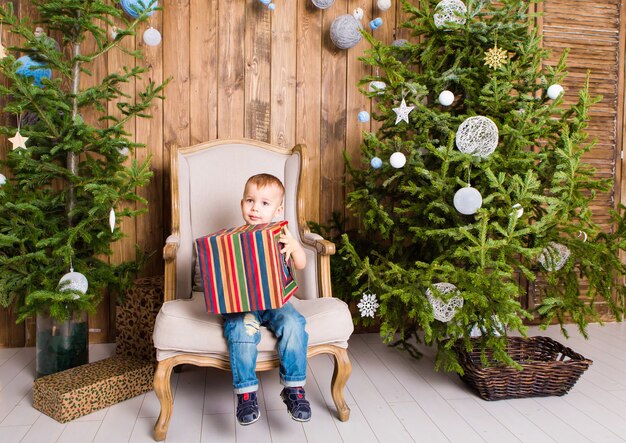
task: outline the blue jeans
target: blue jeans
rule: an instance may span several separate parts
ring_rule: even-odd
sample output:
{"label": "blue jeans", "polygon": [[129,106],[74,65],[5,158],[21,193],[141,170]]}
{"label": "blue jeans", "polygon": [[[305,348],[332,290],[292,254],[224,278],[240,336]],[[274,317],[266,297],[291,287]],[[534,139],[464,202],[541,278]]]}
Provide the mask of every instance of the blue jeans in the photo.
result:
{"label": "blue jeans", "polygon": [[306,359],[308,340],[308,335],[305,329],[306,319],[288,302],[282,308],[276,309],[228,314],[224,314],[224,335],[228,343],[233,380],[233,385],[237,395],[258,390],[258,381],[255,371],[258,352],[257,346],[261,339],[260,327],[265,326],[275,334],[278,340],[278,355],[280,363],[279,371],[281,384],[288,387],[304,386],[306,377]]}

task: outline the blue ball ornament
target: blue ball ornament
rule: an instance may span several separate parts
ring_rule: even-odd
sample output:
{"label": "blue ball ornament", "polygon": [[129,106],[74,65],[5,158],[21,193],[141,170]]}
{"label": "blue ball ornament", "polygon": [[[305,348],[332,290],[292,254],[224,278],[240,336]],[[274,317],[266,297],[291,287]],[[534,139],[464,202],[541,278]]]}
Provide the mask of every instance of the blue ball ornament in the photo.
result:
{"label": "blue ball ornament", "polygon": [[147,15],[150,16],[154,14],[155,10],[158,6],[158,0],[120,0],[120,4],[122,8],[127,14],[133,18],[138,18],[141,13],[148,10]]}
{"label": "blue ball ornament", "polygon": [[275,10],[275,4],[273,3],[271,3],[268,5],[268,9],[271,10]]}
{"label": "blue ball ornament", "polygon": [[382,160],[378,157],[373,157],[370,162],[371,166],[375,169],[380,169],[378,168],[382,167]]}
{"label": "blue ball ornament", "polygon": [[382,26],[383,22],[382,18],[378,17],[370,21],[370,28],[373,30],[375,30]]}
{"label": "blue ball ornament", "polygon": [[366,111],[360,111],[358,114],[358,120],[363,123],[367,122],[370,120],[370,116],[368,112]]}
{"label": "blue ball ornament", "polygon": [[33,60],[30,56],[26,55],[16,59],[16,74],[17,74],[23,77],[33,77],[35,86],[42,87],[42,81],[44,78],[51,79],[52,73],[51,69],[43,62]]}
{"label": "blue ball ornament", "polygon": [[268,6],[271,2],[271,0],[259,0],[263,5]]}

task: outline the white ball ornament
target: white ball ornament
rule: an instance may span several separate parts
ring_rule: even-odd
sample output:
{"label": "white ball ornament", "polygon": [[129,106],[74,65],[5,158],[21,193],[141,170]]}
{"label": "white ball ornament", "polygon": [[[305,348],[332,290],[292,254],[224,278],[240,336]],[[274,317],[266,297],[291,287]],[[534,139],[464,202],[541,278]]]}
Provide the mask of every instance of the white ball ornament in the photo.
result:
{"label": "white ball ornament", "polygon": [[460,189],[455,194],[453,200],[454,207],[462,214],[467,215],[473,215],[482,205],[482,196],[479,191],[472,187],[468,186]]}
{"label": "white ball ornament", "polygon": [[481,157],[487,157],[494,152],[497,146],[499,134],[496,124],[489,118],[482,116],[475,116],[468,118],[461,123],[456,134],[456,145],[461,152]]}
{"label": "white ball ornament", "polygon": [[333,5],[334,1],[335,0],[312,0],[312,2],[317,8],[322,9],[326,9]]}
{"label": "white ball ornament", "polygon": [[391,0],[378,0],[377,2],[377,6],[381,11],[385,11],[391,8]]}
{"label": "white ball ornament", "polygon": [[385,89],[386,89],[386,83],[382,81],[373,81],[369,83],[368,87],[368,91],[371,92],[375,92],[379,94],[383,94]]}
{"label": "white ball ornament", "polygon": [[549,87],[547,91],[547,95],[550,99],[554,100],[558,98],[564,91],[564,88],[559,84],[554,84],[550,86]]}
{"label": "white ball ornament", "polygon": [[446,106],[450,106],[454,101],[454,95],[451,91],[447,90],[443,90],[439,95],[438,99],[441,105]]}
{"label": "white ball ornament", "polygon": [[435,8],[435,13],[433,17],[436,28],[442,28],[447,26],[447,23],[456,23],[462,25],[466,22],[465,16],[467,12],[467,9],[464,3],[460,0],[444,0],[439,2]]}
{"label": "white ball ornament", "polygon": [[357,8],[353,10],[352,16],[359,21],[363,19],[364,15],[364,12],[362,8]]}
{"label": "white ball ornament", "polygon": [[7,180],[6,176],[0,173],[0,186],[2,186],[6,184]]}
{"label": "white ball ornament", "polygon": [[378,169],[383,166],[381,165],[383,164],[381,159],[378,157],[373,157],[370,162],[371,167],[375,169]]}
{"label": "white ball ornament", "polygon": [[390,162],[391,166],[398,169],[403,167],[406,163],[406,156],[401,152],[394,152],[390,157]]}
{"label": "white ball ornament", "polygon": [[[63,291],[76,291],[85,294],[88,289],[88,281],[86,277],[82,274],[78,272],[74,272],[71,268],[70,272],[64,275],[60,280],[58,284],[58,290]],[[74,298],[79,298],[76,294]]]}
{"label": "white ball ornament", "polygon": [[156,29],[152,27],[149,27],[143,34],[143,40],[146,45],[151,46],[156,46],[160,44],[162,39],[161,33]]}
{"label": "white ball ornament", "polygon": [[455,294],[446,302],[440,299],[438,295],[434,295],[430,289],[430,288],[426,290],[426,296],[433,309],[434,318],[442,322],[447,322],[451,320],[459,309],[463,306],[464,301],[461,297],[457,287],[450,283],[437,283],[432,284],[441,295]]}
{"label": "white ball ornament", "polygon": [[331,25],[330,30],[330,37],[332,42],[340,49],[348,49],[353,47],[361,41],[362,37],[361,32],[362,26],[359,20],[353,16],[348,14],[344,14],[336,18]]}
{"label": "white ball ornament", "polygon": [[515,214],[515,217],[519,219],[523,215],[524,211],[523,207],[518,203],[517,203],[512,206],[513,211],[509,214],[511,215]]}

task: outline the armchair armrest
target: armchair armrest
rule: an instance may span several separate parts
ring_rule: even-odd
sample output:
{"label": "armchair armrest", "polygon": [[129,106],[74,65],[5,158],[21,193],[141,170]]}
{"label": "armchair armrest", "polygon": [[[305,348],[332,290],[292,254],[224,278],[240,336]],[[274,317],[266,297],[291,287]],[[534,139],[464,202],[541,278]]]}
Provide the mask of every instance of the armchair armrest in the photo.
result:
{"label": "armchair armrest", "polygon": [[330,267],[330,256],[335,254],[336,248],[334,243],[325,239],[321,236],[315,233],[309,232],[308,227],[301,230],[301,234],[302,242],[307,245],[313,247],[317,252],[318,279],[318,284],[321,297],[332,297],[332,291]]}
{"label": "armchair armrest", "polygon": [[180,242],[178,235],[172,234],[167,237],[163,251],[163,256],[165,264],[164,275],[164,301],[170,301],[176,299],[176,257]]}

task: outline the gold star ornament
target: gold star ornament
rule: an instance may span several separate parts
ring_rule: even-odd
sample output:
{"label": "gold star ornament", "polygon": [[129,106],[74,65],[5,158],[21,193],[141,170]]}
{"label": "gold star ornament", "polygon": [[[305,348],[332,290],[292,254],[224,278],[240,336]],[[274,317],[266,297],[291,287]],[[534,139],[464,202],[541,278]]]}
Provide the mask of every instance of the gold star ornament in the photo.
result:
{"label": "gold star ornament", "polygon": [[484,64],[495,70],[499,68],[503,65],[508,62],[508,55],[507,51],[495,45],[494,47],[485,52],[485,56],[484,58],[485,62]]}
{"label": "gold star ornament", "polygon": [[29,137],[25,137],[20,134],[19,130],[18,130],[14,137],[7,139],[13,144],[12,149],[15,150],[19,148],[21,148],[26,149],[26,148],[25,144]]}

